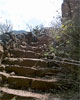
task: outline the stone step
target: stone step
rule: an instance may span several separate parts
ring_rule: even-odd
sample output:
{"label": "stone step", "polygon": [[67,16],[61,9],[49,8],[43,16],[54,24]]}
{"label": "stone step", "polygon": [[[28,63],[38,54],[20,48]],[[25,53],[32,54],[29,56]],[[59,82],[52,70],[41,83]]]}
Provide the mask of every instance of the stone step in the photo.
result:
{"label": "stone step", "polygon": [[4,70],[8,72],[9,73],[13,72],[18,75],[32,77],[42,77],[47,76],[45,75],[51,76],[56,74],[57,76],[57,73],[64,73],[65,72],[64,69],[58,68],[57,69],[53,68],[38,68],[28,67],[16,65],[5,65],[5,67],[3,66],[2,70],[3,68],[3,72]]}
{"label": "stone step", "polygon": [[18,49],[22,50],[29,51],[29,50],[34,52],[37,53],[42,53],[43,49],[42,51],[42,48],[37,46],[38,47],[34,46],[26,47],[24,46],[20,46],[22,47]]}
{"label": "stone step", "polygon": [[58,65],[53,62],[54,61],[50,62],[52,61],[49,62],[48,60],[39,59],[27,58],[8,58],[6,57],[2,62],[2,64],[15,65],[17,65],[29,67],[34,67],[32,66],[37,67],[35,66],[40,67],[51,67],[56,66]]}
{"label": "stone step", "polygon": [[34,46],[37,47],[42,45],[43,44],[39,42],[33,43],[35,42],[31,42],[30,45],[30,46]]}
{"label": "stone step", "polygon": [[12,89],[4,87],[0,87],[0,91],[2,91],[4,93],[1,99],[0,100],[11,100],[15,98],[17,100],[37,100],[35,99],[41,100],[45,100],[46,97],[47,96],[42,94],[30,92],[21,90]]}
{"label": "stone step", "polygon": [[55,60],[61,61],[65,62],[70,63],[80,64],[80,61],[75,60],[66,58],[58,57],[60,56],[55,56]]}
{"label": "stone step", "polygon": [[[40,58],[40,54],[38,53],[36,53],[32,51],[28,51],[16,49],[10,49],[9,51],[5,51],[4,55],[7,57],[13,57],[26,58]],[[9,54],[9,55],[8,56],[8,54]]]}
{"label": "stone step", "polygon": [[43,51],[44,50],[40,47],[38,47],[32,46],[32,49],[31,50],[37,53],[40,53],[40,55]]}
{"label": "stone step", "polygon": [[72,87],[72,82],[69,80],[60,79],[56,78],[50,79],[34,78],[19,76],[12,75],[2,72],[0,72],[0,76],[2,77],[4,83],[6,81],[9,85],[9,87],[14,88],[21,88],[30,89],[28,88],[35,90],[42,91],[46,92],[44,91],[50,91],[55,89],[58,90],[62,89],[63,87],[67,87],[68,88]]}
{"label": "stone step", "polygon": [[50,60],[48,61],[53,62],[59,66],[65,67],[67,70],[68,68],[68,70],[73,68],[73,69],[77,68],[75,69],[79,68],[80,64],[79,62],[72,62],[70,61],[71,62],[67,61],[62,60],[64,61],[54,60]]}
{"label": "stone step", "polygon": [[31,41],[30,46],[41,47],[42,45],[42,48],[45,44],[46,46],[49,45],[49,41],[44,41],[43,39],[38,42],[32,42]]}

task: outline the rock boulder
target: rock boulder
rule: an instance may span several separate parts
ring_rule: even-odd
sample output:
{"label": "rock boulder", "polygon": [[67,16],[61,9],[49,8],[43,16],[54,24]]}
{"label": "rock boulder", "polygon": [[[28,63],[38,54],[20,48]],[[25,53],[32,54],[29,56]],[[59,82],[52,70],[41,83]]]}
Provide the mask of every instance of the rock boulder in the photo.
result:
{"label": "rock boulder", "polygon": [[66,19],[72,20],[72,19],[77,21],[79,24],[80,20],[80,1],[78,0],[64,0],[62,6],[62,14],[63,20]]}

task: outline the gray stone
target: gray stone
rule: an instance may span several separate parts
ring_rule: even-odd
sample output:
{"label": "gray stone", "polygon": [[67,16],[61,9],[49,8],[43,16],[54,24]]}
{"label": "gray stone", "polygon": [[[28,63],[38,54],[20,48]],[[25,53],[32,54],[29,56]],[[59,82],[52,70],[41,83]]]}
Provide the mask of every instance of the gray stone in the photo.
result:
{"label": "gray stone", "polygon": [[64,0],[62,6],[62,15],[64,21],[66,19],[76,21],[79,23],[80,23],[80,1],[78,0]]}

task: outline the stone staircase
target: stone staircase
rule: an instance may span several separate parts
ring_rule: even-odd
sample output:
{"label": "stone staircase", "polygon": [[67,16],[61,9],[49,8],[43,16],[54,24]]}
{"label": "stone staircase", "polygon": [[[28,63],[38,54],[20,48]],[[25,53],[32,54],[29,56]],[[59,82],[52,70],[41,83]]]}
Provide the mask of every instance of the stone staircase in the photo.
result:
{"label": "stone staircase", "polygon": [[[15,98],[15,100],[48,100],[46,94],[54,93],[56,91],[60,91],[70,89],[75,86],[74,85],[73,83],[75,83],[73,79],[71,77],[71,79],[65,76],[70,74],[71,75],[74,71],[68,66],[72,66],[71,64],[75,65],[76,66],[73,67],[78,66],[80,65],[80,63],[76,65],[77,64],[75,63],[70,63],[67,61],[64,63],[61,61],[53,59],[52,60],[48,59],[41,58],[42,56],[40,51],[42,51],[39,47],[39,52],[38,49],[35,49],[35,52],[34,49],[30,50],[31,51],[27,50],[13,49],[6,50],[4,53],[4,55],[1,67],[0,68],[0,76],[2,79],[0,86],[0,90],[2,91],[2,98],[1,96],[0,100],[11,100]],[[36,44],[35,44],[36,46],[33,45],[32,48],[38,48]],[[76,68],[72,68],[74,69]]]}

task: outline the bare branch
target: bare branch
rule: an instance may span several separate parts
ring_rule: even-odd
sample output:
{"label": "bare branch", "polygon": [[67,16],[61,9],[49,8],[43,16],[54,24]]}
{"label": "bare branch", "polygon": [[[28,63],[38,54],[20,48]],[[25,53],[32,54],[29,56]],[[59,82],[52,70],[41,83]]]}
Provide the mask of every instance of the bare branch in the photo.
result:
{"label": "bare branch", "polygon": [[13,32],[12,31],[13,27],[10,21],[6,20],[5,23],[1,23],[0,26],[0,31],[2,34],[7,33]]}

